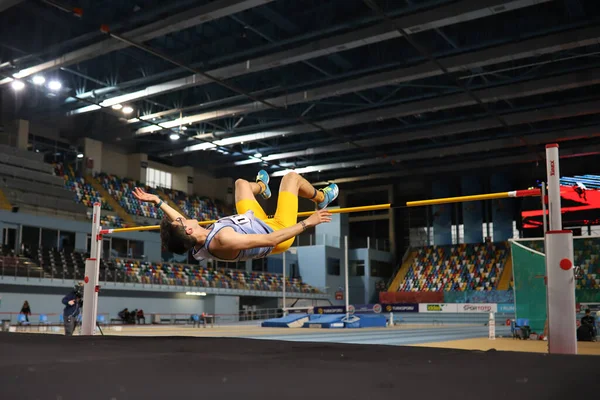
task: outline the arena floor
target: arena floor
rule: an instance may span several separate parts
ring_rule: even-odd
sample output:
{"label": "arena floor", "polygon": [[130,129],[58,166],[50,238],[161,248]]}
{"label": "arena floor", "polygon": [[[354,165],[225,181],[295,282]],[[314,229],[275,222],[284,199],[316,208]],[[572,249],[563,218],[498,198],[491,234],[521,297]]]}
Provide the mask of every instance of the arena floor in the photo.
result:
{"label": "arena floor", "polygon": [[[504,399],[508,397],[533,399],[557,399],[577,393],[586,397],[596,396],[600,387],[597,370],[599,358],[585,355],[569,356],[542,354],[548,342],[514,340],[509,338],[487,339],[487,328],[479,326],[416,326],[347,330],[325,329],[271,329],[254,326],[239,326],[199,328],[171,326],[124,327],[120,330],[104,329],[104,336],[66,338],[58,331],[53,334],[19,333],[0,333],[0,390],[2,399],[106,399],[111,400],[198,397],[213,399],[305,399],[338,398],[363,399],[378,396],[408,396],[416,398]],[[600,354],[600,343],[580,343],[581,354]]]}

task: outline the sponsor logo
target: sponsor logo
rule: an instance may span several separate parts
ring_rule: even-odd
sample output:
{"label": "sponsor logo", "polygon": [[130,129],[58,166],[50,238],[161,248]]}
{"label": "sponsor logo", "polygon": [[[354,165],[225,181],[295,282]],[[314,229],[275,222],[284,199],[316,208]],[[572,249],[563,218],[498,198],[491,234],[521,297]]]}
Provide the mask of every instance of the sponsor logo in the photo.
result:
{"label": "sponsor logo", "polygon": [[555,162],[556,161],[552,160],[550,162],[550,176],[555,176]]}
{"label": "sponsor logo", "polygon": [[376,313],[381,313],[382,309],[381,305],[379,304],[375,304],[373,307],[373,312]]}
{"label": "sponsor logo", "polygon": [[474,305],[466,304],[464,305],[463,306],[463,310],[466,311],[474,311],[487,312],[491,312],[492,310],[493,309],[491,305]]}
{"label": "sponsor logo", "polygon": [[427,311],[443,311],[443,305],[439,304],[428,304],[426,308]]}

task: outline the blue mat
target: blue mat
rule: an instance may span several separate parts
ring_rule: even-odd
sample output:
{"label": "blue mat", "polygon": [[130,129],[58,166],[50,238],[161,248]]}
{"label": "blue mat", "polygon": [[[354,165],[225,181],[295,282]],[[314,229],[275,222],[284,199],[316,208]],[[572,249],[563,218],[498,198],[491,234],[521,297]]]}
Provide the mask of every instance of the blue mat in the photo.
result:
{"label": "blue mat", "polygon": [[304,323],[303,328],[343,328],[344,324],[341,319],[345,317],[345,314],[318,315],[310,315],[309,321]]}
{"label": "blue mat", "polygon": [[261,327],[278,327],[289,328],[297,322],[303,319],[308,318],[308,314],[291,314],[284,317],[266,320],[261,323]]}
{"label": "blue mat", "polygon": [[345,324],[346,328],[362,328],[383,327],[387,327],[387,322],[386,317],[382,315],[368,315],[362,314],[358,316],[361,320],[354,322]]}

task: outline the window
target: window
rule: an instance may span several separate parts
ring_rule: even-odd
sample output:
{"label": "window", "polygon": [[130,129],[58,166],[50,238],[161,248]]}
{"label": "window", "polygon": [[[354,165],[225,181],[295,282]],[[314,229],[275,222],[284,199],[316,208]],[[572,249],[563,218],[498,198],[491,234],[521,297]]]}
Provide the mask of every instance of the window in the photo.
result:
{"label": "window", "polygon": [[341,271],[340,264],[340,260],[335,258],[329,258],[328,256],[326,263],[326,270],[328,275],[339,276]]}
{"label": "window", "polygon": [[147,185],[153,188],[159,187],[168,189],[172,189],[172,174],[167,172],[151,168],[147,168],[146,177],[146,185]]}

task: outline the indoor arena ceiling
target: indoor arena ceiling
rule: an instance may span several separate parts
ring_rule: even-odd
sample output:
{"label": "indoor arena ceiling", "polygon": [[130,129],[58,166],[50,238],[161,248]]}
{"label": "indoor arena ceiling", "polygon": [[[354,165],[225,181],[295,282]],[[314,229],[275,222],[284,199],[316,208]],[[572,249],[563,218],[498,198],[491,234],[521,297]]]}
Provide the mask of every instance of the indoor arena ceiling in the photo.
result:
{"label": "indoor arena ceiling", "polygon": [[[218,176],[252,175],[261,166],[277,177],[294,168],[314,182],[386,181],[409,176],[530,163],[543,159],[543,144],[560,141],[562,156],[588,155],[600,153],[600,2],[596,0],[220,0],[209,1],[105,0],[18,1],[0,1],[0,87],[20,97],[18,114],[25,118],[40,119],[58,116],[75,121],[75,135],[90,136],[177,166],[189,165],[210,170]],[[26,84],[24,89],[14,91],[15,79]],[[48,89],[51,79],[63,86]]]}

